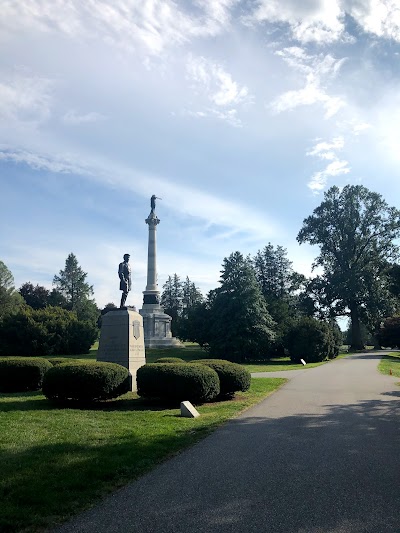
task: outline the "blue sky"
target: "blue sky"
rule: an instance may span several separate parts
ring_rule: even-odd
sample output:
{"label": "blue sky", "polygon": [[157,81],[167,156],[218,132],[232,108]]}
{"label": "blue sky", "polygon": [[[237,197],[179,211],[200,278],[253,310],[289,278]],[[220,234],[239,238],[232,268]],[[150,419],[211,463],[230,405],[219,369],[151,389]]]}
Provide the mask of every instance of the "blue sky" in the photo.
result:
{"label": "blue sky", "polygon": [[236,250],[253,255],[269,242],[286,247],[295,269],[309,276],[317,249],[295,242],[303,221],[323,199],[323,192],[333,185],[360,184],[382,194],[389,204],[399,207],[400,191],[400,6],[397,0],[86,0],[3,0],[0,22],[0,258],[13,273],[17,287],[28,281],[51,287],[53,276],[63,268],[68,254],[73,252],[93,285],[98,306],[119,301],[117,269],[124,253],[131,253],[134,286],[128,302],[140,307],[146,283],[147,227],[144,222],[150,210],[150,195],[158,195],[158,274],[160,290],[169,274],[188,275],[204,293],[217,286],[223,258]]}

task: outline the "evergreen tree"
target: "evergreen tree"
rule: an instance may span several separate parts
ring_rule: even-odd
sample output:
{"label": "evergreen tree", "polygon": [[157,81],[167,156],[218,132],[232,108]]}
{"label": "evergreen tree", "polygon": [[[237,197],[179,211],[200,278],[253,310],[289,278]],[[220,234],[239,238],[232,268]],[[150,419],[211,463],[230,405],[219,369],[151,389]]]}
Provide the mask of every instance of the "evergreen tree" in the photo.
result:
{"label": "evergreen tree", "polygon": [[13,276],[11,272],[4,263],[5,262],[0,261],[0,320],[5,316],[10,313],[14,313],[18,311],[22,304],[23,300],[21,296],[15,289]]}
{"label": "evergreen tree", "polygon": [[93,300],[89,300],[89,298],[93,293],[93,287],[86,282],[87,273],[85,273],[79,265],[76,256],[72,253],[70,253],[67,258],[65,264],[65,270],[60,270],[59,275],[54,275],[53,283],[58,291],[65,297],[69,310],[77,311],[82,307],[87,307],[87,301],[91,301],[92,307],[95,305]]}
{"label": "evergreen tree", "polygon": [[221,286],[214,293],[210,311],[212,326],[210,342],[210,348],[212,355],[237,362],[265,357],[274,338],[274,323],[269,313],[252,265],[250,258],[244,258],[240,252],[234,252],[229,257],[224,259],[220,282]]}

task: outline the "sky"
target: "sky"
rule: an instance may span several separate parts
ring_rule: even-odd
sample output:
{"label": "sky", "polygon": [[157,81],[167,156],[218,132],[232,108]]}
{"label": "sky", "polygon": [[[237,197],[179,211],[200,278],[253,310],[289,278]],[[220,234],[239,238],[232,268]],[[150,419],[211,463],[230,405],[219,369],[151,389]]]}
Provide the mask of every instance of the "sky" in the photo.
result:
{"label": "sky", "polygon": [[145,223],[152,193],[158,195],[157,264],[159,289],[170,275],[188,276],[204,293],[218,286],[222,260],[236,250],[252,256],[269,243],[285,247],[295,270],[309,276],[318,248],[297,244],[296,237],[304,220],[321,203],[325,191],[333,185],[360,184],[382,195],[389,205],[400,207],[400,0],[63,0],[1,0],[0,36],[0,258],[12,272],[17,289],[26,281],[51,288],[54,275],[64,268],[68,253],[74,253],[93,287],[97,306],[120,301],[118,266],[124,253],[131,253],[133,288],[126,303],[140,307],[146,284],[148,228]]}

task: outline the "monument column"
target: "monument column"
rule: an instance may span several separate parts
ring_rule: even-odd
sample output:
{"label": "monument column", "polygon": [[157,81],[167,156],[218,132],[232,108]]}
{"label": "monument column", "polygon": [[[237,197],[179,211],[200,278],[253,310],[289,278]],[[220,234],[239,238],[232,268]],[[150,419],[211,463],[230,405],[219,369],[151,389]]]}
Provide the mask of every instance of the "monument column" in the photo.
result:
{"label": "monument column", "polygon": [[144,306],[153,306],[159,304],[160,291],[158,289],[157,279],[156,244],[156,237],[157,225],[161,222],[152,210],[148,217],[145,221],[149,228],[148,241],[148,257],[147,280],[146,290],[143,292],[144,296],[143,302]]}
{"label": "monument column", "polygon": [[139,312],[143,319],[145,347],[150,348],[157,348],[180,347],[183,346],[178,339],[172,337],[171,328],[171,324],[172,318],[166,314],[160,304],[160,292],[158,288],[157,275],[157,263],[156,236],[157,226],[160,222],[155,213],[155,202],[157,198],[154,194],[151,199],[151,212],[145,221],[148,226],[148,254],[147,277],[147,283],[146,288],[143,292],[143,307]]}

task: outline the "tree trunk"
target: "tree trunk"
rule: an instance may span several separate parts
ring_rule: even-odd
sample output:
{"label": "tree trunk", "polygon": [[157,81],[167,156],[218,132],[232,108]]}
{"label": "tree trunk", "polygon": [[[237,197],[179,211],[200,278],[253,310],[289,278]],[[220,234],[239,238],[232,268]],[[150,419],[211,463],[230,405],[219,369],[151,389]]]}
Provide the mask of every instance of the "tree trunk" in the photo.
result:
{"label": "tree trunk", "polygon": [[365,348],[365,347],[362,341],[361,334],[360,322],[359,318],[358,307],[355,302],[351,302],[349,306],[350,307],[351,325],[351,342],[350,350],[361,350]]}

